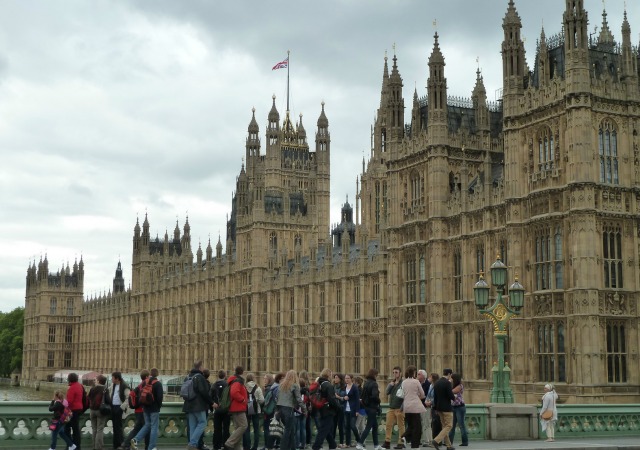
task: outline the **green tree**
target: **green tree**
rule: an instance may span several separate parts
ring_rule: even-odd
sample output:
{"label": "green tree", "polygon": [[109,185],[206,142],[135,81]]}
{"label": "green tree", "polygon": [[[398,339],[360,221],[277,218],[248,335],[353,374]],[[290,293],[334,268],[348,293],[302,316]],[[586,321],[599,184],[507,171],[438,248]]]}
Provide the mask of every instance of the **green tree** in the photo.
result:
{"label": "green tree", "polygon": [[24,308],[18,308],[8,313],[4,313],[0,312],[0,350],[0,376],[9,378],[14,369],[22,370],[22,364],[23,341],[24,319]]}

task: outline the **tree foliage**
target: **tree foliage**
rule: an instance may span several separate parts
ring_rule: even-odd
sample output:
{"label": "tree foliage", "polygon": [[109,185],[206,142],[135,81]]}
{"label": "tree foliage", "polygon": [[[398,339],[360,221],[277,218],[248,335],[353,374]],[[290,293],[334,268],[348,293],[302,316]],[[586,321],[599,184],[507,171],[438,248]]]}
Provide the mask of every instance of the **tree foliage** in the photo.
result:
{"label": "tree foliage", "polygon": [[18,308],[8,313],[0,312],[0,377],[9,377],[15,369],[22,370],[23,339],[24,321],[24,308]]}

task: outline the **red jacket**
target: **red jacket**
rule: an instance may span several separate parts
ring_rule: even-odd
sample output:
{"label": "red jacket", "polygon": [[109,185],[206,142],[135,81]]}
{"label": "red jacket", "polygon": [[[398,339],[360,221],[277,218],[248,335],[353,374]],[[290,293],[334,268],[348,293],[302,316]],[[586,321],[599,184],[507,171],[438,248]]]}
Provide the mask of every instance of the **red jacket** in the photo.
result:
{"label": "red jacket", "polygon": [[248,393],[244,385],[244,380],[240,377],[236,377],[236,375],[229,377],[227,381],[230,386],[230,393],[231,403],[229,409],[229,413],[247,412]]}
{"label": "red jacket", "polygon": [[84,387],[78,382],[71,382],[67,391],[66,398],[69,405],[69,409],[73,411],[80,411],[84,410],[83,399],[83,395]]}

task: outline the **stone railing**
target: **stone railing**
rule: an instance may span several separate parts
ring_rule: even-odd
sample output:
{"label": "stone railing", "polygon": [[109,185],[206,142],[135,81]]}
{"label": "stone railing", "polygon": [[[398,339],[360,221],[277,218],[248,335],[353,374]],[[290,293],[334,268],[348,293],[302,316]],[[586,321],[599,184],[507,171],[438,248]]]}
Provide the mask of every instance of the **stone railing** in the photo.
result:
{"label": "stone railing", "polygon": [[[570,437],[575,438],[583,438],[628,435],[640,435],[640,403],[629,405],[559,405],[556,438]],[[49,443],[51,431],[47,427],[52,415],[48,410],[49,402],[0,402],[0,448],[7,449],[45,448]],[[174,444],[180,446],[186,443],[186,422],[180,401],[163,404],[160,419],[159,441],[160,447]],[[470,440],[483,440],[490,436],[489,423],[489,405],[467,405],[466,423]],[[91,442],[91,428],[88,413],[81,418],[83,440]],[[383,405],[383,413],[379,423],[379,434],[381,442],[384,438],[386,405]],[[212,440],[213,424],[210,418],[205,430],[207,443]],[[130,430],[134,422],[133,414],[125,417],[125,434]],[[105,429],[105,440],[110,442],[113,433],[110,420]],[[544,439],[544,434],[540,431],[540,437]]]}

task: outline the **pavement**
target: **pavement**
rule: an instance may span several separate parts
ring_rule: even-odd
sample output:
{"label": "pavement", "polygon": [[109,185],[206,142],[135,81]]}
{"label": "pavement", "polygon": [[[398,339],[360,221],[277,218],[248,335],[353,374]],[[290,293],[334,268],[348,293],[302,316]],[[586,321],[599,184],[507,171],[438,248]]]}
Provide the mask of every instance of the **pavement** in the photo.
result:
{"label": "pavement", "polygon": [[[454,442],[454,447],[458,450],[468,449],[477,450],[529,450],[546,449],[562,450],[566,449],[577,450],[640,450],[640,434],[637,436],[628,437],[604,438],[558,439],[553,442],[546,442],[543,440],[521,440],[499,441],[470,441],[469,447],[460,447]],[[182,446],[167,446],[159,445],[157,450],[185,450],[187,446],[186,444]],[[369,444],[365,450],[373,450],[373,445]],[[441,445],[439,450],[446,450],[446,446]],[[431,448],[423,447],[420,450],[428,450]]]}

